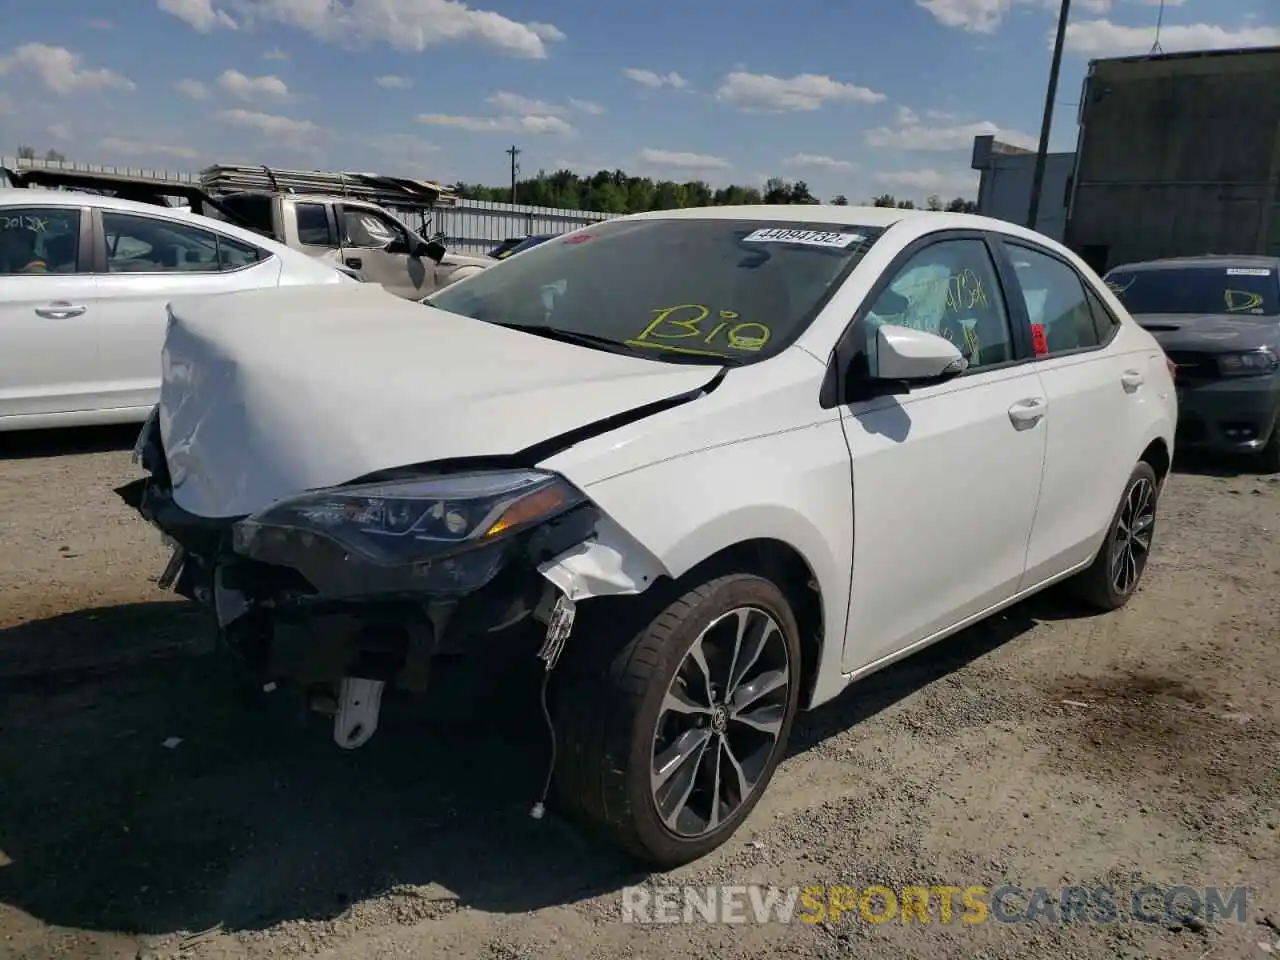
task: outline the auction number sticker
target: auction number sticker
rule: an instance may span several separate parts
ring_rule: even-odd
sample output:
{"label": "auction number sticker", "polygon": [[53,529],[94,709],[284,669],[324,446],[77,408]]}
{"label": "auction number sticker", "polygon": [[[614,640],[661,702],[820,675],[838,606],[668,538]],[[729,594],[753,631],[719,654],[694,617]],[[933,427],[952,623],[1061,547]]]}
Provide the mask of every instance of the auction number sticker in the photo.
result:
{"label": "auction number sticker", "polygon": [[743,238],[743,242],[764,243],[770,242],[789,243],[823,247],[844,248],[865,240],[865,235],[857,233],[771,228],[760,228]]}
{"label": "auction number sticker", "polygon": [[1225,275],[1234,276],[1267,277],[1271,276],[1271,270],[1264,268],[1228,268]]}

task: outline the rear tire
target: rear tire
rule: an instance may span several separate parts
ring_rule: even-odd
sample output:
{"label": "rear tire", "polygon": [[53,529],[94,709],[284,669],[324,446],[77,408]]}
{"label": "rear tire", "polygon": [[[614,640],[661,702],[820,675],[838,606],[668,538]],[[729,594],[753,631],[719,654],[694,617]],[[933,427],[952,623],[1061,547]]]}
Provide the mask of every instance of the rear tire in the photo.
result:
{"label": "rear tire", "polygon": [[801,658],[797,623],[787,599],[774,583],[753,574],[730,574],[694,587],[643,624],[603,623],[570,639],[556,702],[559,755],[555,773],[556,799],[586,825],[647,864],[668,869],[698,859],[726,842],[755,807],[784,754],[799,701]]}
{"label": "rear tire", "polygon": [[1100,611],[1111,611],[1124,606],[1136,591],[1143,575],[1153,543],[1160,486],[1155,470],[1148,462],[1140,461],[1129,478],[1104,540],[1092,565],[1068,582],[1078,598]]}

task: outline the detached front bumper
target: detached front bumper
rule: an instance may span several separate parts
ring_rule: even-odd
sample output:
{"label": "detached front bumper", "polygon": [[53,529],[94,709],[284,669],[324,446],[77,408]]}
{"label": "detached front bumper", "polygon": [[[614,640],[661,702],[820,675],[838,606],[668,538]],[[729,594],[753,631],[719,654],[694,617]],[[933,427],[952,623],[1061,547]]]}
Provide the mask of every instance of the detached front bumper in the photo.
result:
{"label": "detached front bumper", "polygon": [[[143,429],[136,452],[148,475],[115,491],[163,534],[174,548],[173,591],[207,608],[221,641],[271,678],[318,686],[356,677],[418,691],[426,687],[431,659],[439,653],[474,652],[495,637],[503,644],[522,632],[512,629],[525,622],[551,620],[551,609],[563,592],[545,572],[555,559],[593,539],[601,514],[589,501],[516,535],[433,565],[467,566],[465,577],[435,575],[426,563],[410,569],[380,566],[321,538],[291,543],[288,537],[247,538],[240,517],[208,519],[184,511],[174,500],[158,424],[153,417]],[[528,633],[536,645],[542,631]]]}
{"label": "detached front bumper", "polygon": [[1262,450],[1270,439],[1280,417],[1280,375],[1271,375],[1193,382],[1177,385],[1179,411],[1176,442],[1180,449],[1226,454],[1249,454]]}

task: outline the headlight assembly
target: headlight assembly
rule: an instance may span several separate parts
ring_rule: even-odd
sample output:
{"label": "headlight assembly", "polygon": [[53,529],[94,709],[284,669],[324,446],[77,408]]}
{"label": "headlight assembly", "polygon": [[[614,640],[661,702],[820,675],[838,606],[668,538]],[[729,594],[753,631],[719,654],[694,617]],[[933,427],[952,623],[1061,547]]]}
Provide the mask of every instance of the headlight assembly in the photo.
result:
{"label": "headlight assembly", "polygon": [[479,472],[325,489],[283,500],[234,525],[234,552],[254,559],[295,567],[324,592],[333,595],[404,590],[473,589],[492,577],[502,556],[501,544],[513,536],[549,520],[585,502],[586,496],[558,475],[533,470]]}
{"label": "headlight assembly", "polygon": [[1226,353],[1218,355],[1217,359],[1219,370],[1222,376],[1243,376],[1268,374],[1280,368],[1280,359],[1274,351],[1266,347],[1255,350],[1235,353]]}

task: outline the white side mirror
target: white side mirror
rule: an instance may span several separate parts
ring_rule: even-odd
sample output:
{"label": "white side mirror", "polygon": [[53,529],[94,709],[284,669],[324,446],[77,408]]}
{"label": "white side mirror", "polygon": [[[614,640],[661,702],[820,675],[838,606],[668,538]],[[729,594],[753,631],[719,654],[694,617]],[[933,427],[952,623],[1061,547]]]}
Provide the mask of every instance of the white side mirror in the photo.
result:
{"label": "white side mirror", "polygon": [[876,365],[875,378],[880,380],[911,381],[928,380],[957,375],[967,370],[968,363],[955,345],[944,337],[920,330],[886,323],[877,329]]}

